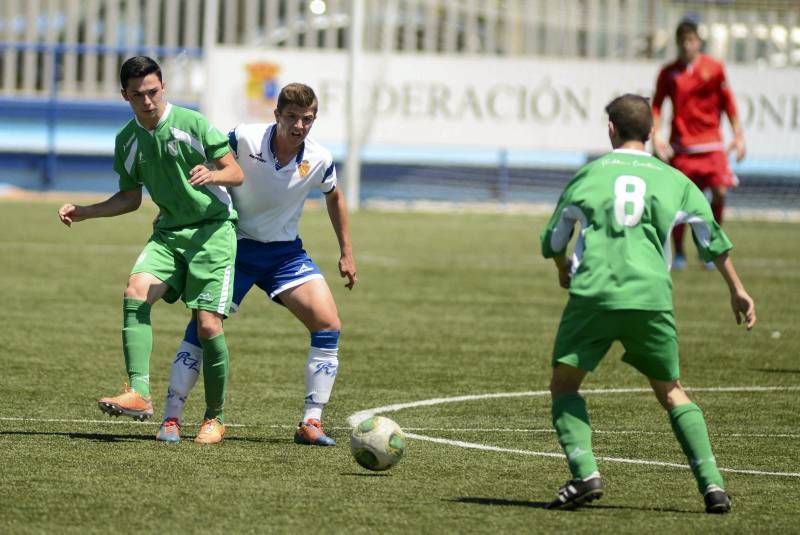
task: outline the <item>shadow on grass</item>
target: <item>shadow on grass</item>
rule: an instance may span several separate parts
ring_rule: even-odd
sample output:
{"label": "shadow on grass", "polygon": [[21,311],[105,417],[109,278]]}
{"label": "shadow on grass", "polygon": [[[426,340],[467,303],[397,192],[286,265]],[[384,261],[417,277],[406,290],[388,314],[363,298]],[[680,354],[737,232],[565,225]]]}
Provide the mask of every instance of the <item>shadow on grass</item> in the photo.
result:
{"label": "shadow on grass", "polygon": [[136,440],[141,441],[154,440],[153,436],[126,434],[83,433],[57,432],[12,431],[2,431],[0,436],[9,436],[13,435],[24,436],[40,436],[63,437],[100,442],[111,442],[132,441]]}
{"label": "shadow on grass", "polygon": [[544,509],[549,502],[543,502],[519,500],[514,500],[498,498],[476,497],[460,497],[452,499],[445,499],[445,501],[483,505],[498,506],[505,506],[526,507]]}
{"label": "shadow on grass", "polygon": [[391,474],[384,472],[343,472],[339,474],[342,476],[367,477],[389,477]]}
{"label": "shadow on grass", "polygon": [[[544,502],[520,500],[512,500],[500,498],[476,497],[467,497],[469,496],[443,500],[452,502],[494,506],[504,506],[525,507],[539,509],[543,509],[547,506],[549,502]],[[594,509],[623,510],[633,510],[689,514],[705,514],[700,511],[653,507],[639,507],[619,505],[611,505],[593,504],[591,505],[585,505],[574,509],[554,510],[553,513],[562,513],[587,512]]]}
{"label": "shadow on grass", "polygon": [[794,374],[800,374],[800,369],[792,369],[770,368],[751,368],[752,372],[753,371],[768,373]]}
{"label": "shadow on grass", "polygon": [[[98,442],[108,442],[145,441],[156,442],[154,435],[145,435],[102,433],[39,432],[29,431],[1,431],[0,436],[10,436],[14,435],[23,436],[42,436],[61,437]],[[238,437],[225,437],[224,442],[244,442],[264,444],[288,444],[293,443],[291,439],[260,438]],[[194,436],[186,436],[182,437],[182,442],[193,442]]]}

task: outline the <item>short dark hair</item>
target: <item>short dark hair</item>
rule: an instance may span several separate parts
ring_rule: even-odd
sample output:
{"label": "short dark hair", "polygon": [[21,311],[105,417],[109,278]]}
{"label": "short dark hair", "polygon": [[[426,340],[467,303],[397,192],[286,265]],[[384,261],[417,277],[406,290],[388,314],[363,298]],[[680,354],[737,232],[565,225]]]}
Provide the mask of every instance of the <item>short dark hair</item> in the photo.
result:
{"label": "short dark hair", "polygon": [[605,109],[609,116],[609,121],[613,123],[622,141],[637,141],[646,142],[649,138],[653,123],[651,108],[648,99],[639,95],[631,94],[625,94],[612,100]]}
{"label": "short dark hair", "polygon": [[300,83],[291,83],[282,88],[277,99],[277,111],[280,113],[286,106],[292,104],[304,108],[313,108],[316,114],[318,103],[316,95],[312,88],[307,85]]}
{"label": "short dark hair", "polygon": [[160,82],[163,82],[161,69],[157,62],[151,58],[146,56],[136,56],[128,59],[123,63],[120,72],[120,80],[122,89],[126,89],[128,81],[133,78],[141,78],[154,73],[156,74]]}
{"label": "short dark hair", "polygon": [[697,23],[693,19],[685,18],[681,20],[676,29],[675,34],[676,41],[680,41],[684,35],[691,33],[699,37],[699,32]]}

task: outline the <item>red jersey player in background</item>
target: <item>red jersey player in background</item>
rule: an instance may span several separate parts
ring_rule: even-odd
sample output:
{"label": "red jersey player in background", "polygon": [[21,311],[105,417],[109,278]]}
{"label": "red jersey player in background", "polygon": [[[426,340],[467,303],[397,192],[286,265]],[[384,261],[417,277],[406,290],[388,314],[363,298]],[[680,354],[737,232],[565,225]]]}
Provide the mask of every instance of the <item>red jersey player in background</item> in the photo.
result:
{"label": "red jersey player in background", "polygon": [[[656,155],[685,174],[703,191],[710,190],[712,211],[717,222],[721,225],[727,189],[738,185],[738,180],[728,166],[726,152],[720,127],[721,113],[725,112],[732,126],[734,138],[728,149],[735,151],[737,162],[745,157],[744,138],[733,95],[728,85],[722,63],[701,52],[702,44],[696,24],[690,20],[683,20],[676,29],[676,40],[679,50],[678,59],[662,68],[659,74],[652,103],[655,133],[653,137],[653,143]],[[673,269],[685,269],[686,263],[683,246],[684,225],[679,225],[673,230],[674,252]],[[668,143],[660,136],[661,110],[665,97],[669,97],[673,108],[670,139]],[[705,266],[713,270],[713,264]]]}

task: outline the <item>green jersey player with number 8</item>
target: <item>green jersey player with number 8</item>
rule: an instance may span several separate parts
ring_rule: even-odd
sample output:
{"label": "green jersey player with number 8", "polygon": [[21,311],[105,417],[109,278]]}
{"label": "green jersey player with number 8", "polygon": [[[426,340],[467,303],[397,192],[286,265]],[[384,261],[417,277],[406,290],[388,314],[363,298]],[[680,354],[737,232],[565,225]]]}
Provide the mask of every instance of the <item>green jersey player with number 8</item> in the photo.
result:
{"label": "green jersey player with number 8", "polygon": [[[704,261],[713,261],[729,287],[735,320],[750,329],[756,322],[754,303],[740,282],[728,253],[733,245],[716,222],[704,194],[684,175],[643,150],[652,132],[652,119],[647,99],[630,93],[615,99],[605,108],[609,115],[608,134],[614,150],[583,167],[565,189],[541,237],[543,256],[555,259],[561,286],[570,290],[570,298],[563,313],[554,344],[551,386],[553,423],[573,478],[564,485],[548,508],[572,508],[602,496],[603,486],[591,446],[591,432],[585,400],[577,393],[587,372],[594,370],[615,340],[619,340],[626,351],[622,359],[647,377],[659,402],[666,410],[674,432],[687,457],[709,513],[724,513],[730,511],[730,500],[713,456],[703,413],[687,396],[679,381],[678,343],[672,301],[670,234],[675,225],[689,223],[699,252]],[[565,254],[576,222],[581,226],[570,259]]]}

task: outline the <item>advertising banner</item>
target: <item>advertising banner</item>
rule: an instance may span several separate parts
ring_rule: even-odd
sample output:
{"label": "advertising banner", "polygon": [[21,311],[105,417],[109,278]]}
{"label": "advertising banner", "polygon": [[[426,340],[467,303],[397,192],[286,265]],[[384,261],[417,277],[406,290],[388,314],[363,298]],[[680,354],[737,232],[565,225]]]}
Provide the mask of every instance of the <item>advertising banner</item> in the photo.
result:
{"label": "advertising banner", "polygon": [[[357,83],[357,125],[364,145],[445,147],[597,153],[608,150],[604,106],[614,97],[627,91],[651,96],[660,64],[653,62],[595,62],[533,58],[517,59],[394,54],[386,55],[364,54]],[[312,134],[323,143],[344,144],[346,140],[347,53],[268,50],[262,48],[220,47],[209,52],[203,110],[220,129],[230,128],[241,122],[271,122],[278,92],[288,82],[302,82],[314,87],[320,101],[319,117]],[[769,69],[729,66],[728,76],[739,106],[750,156],[771,159],[800,159],[800,73],[795,69]]]}

